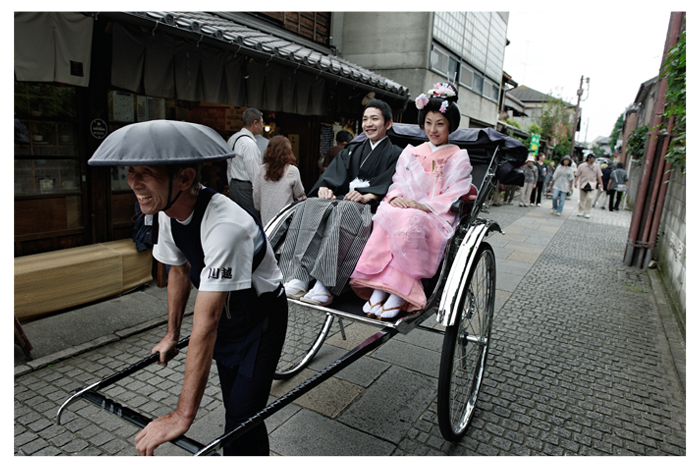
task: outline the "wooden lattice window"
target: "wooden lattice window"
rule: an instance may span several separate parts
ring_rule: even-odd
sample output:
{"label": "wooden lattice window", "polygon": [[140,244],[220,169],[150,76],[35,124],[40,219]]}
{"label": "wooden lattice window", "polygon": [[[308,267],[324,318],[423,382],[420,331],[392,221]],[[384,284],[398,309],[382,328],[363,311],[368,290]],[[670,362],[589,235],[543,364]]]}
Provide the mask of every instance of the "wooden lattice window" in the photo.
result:
{"label": "wooden lattice window", "polygon": [[329,44],[331,12],[261,12],[261,14],[273,19],[280,24],[286,29],[321,44],[325,45]]}

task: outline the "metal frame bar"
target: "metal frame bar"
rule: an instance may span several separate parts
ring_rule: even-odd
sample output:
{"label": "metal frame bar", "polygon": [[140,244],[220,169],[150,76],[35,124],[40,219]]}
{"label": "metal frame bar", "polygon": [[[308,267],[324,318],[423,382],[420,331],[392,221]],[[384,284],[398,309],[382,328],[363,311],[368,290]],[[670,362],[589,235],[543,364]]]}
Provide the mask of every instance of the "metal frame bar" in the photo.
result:
{"label": "metal frame bar", "polygon": [[[129,408],[117,403],[101,394],[94,391],[86,391],[79,396],[104,409],[141,428],[145,428],[152,420]],[[201,443],[183,435],[169,441],[173,444],[193,454],[202,450],[205,446]],[[213,455],[219,455],[211,450],[208,454]]]}
{"label": "metal frame bar", "polygon": [[366,354],[372,351],[398,333],[396,329],[386,328],[375,334],[334,362],[286,394],[276,400],[259,412],[220,438],[213,441],[203,449],[195,454],[195,456],[207,455],[214,450],[219,449],[259,424],[265,419],[278,411],[293,401],[316,387]]}
{"label": "metal frame bar", "polygon": [[[228,433],[206,445],[184,436],[177,437],[169,442],[197,456],[217,454],[214,452],[239,437],[288,404],[319,385],[368,353],[374,350],[399,332],[394,327],[385,327],[337,360],[275,401]],[[64,409],[71,403],[80,397],[106,410],[139,427],[143,428],[152,421],[138,412],[113,401],[96,391],[114,383],[158,361],[158,354],[152,354],[146,358],[87,387],[80,389],[59,408],[56,421],[60,426],[60,417]],[[186,347],[189,341],[189,336],[177,344],[178,349]]]}
{"label": "metal frame bar", "polygon": [[[75,394],[70,397],[62,404],[57,413],[56,418],[56,424],[61,426],[61,417],[64,409],[79,397],[83,396],[86,392],[96,391],[112,384],[138,371],[159,360],[159,353],[154,353],[138,362],[101,380],[81,389],[76,389]],[[188,346],[190,336],[188,336],[177,343],[175,348],[180,350]]]}

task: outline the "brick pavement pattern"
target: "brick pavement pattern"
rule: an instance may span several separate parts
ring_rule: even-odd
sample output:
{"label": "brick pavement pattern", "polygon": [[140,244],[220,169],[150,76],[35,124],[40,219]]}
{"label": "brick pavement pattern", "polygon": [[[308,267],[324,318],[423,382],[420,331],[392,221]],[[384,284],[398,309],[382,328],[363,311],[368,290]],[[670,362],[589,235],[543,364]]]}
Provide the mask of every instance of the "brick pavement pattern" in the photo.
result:
{"label": "brick pavement pattern", "polygon": [[[471,427],[460,443],[446,443],[438,430],[436,410],[437,368],[442,338],[419,329],[396,337],[267,420],[273,455],[686,455],[685,395],[674,366],[645,271],[624,267],[622,259],[631,213],[595,211],[591,220],[572,216],[564,223],[495,316],[492,343],[484,382]],[[14,378],[14,455],[137,455],[132,442],[138,428],[82,399],[65,410],[62,427],[53,423],[58,407],[76,388],[94,382],[143,358],[165,331],[160,326]],[[168,413],[176,404],[184,370],[184,353],[166,367],[152,366],[102,391],[109,397],[152,418]],[[370,327],[346,323],[347,343],[332,335],[313,363],[293,381],[274,384],[271,400],[335,359],[377,330]],[[215,365],[196,422],[211,439],[221,434],[223,410]],[[485,216],[508,225],[530,210],[501,206]],[[160,455],[190,455],[168,443],[156,452]],[[193,318],[189,315],[183,324],[183,336],[188,332]]]}
{"label": "brick pavement pattern", "polygon": [[[564,225],[495,318],[492,335],[495,341],[492,345],[477,413],[465,438],[457,445],[441,442],[434,405],[399,449],[409,453],[432,455],[443,453],[464,455],[685,455],[685,397],[671,358],[658,313],[650,306],[649,281],[646,274],[621,263],[631,213],[594,212],[592,220],[573,216]],[[423,442],[432,438],[434,445]]]}

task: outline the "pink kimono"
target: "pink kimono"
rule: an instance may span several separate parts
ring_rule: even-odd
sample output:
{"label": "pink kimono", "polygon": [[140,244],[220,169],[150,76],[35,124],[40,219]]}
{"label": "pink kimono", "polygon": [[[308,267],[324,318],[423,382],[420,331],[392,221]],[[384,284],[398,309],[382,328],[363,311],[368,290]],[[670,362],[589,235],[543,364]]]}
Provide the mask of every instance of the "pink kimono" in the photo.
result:
{"label": "pink kimono", "polygon": [[[350,280],[351,288],[363,299],[369,299],[374,289],[379,289],[396,295],[406,300],[408,311],[423,309],[427,301],[420,278],[433,278],[442,259],[447,241],[453,236],[455,216],[450,210],[452,203],[468,192],[471,186],[471,165],[467,152],[454,145],[445,145],[432,152],[429,142],[416,147],[408,145],[399,157],[395,174],[388,192],[373,218],[373,230]],[[388,202],[398,196],[411,199],[430,207],[431,213],[417,209],[392,207]]]}

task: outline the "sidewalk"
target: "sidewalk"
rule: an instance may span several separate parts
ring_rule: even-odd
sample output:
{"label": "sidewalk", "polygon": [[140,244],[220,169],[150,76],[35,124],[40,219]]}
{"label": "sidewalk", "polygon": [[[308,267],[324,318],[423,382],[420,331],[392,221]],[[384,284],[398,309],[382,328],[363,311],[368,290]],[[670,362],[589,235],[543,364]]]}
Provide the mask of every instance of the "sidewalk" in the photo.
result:
{"label": "sidewalk", "polygon": [[[632,213],[595,210],[590,220],[574,216],[576,200],[567,200],[563,217],[551,216],[548,198],[541,207],[521,208],[514,206],[494,207],[482,216],[499,221],[506,235],[494,234],[488,239],[497,256],[497,294],[492,346],[483,389],[471,429],[459,444],[445,443],[437,429],[436,394],[441,337],[422,330],[400,335],[266,420],[273,455],[426,455],[609,454],[620,455],[685,454],[685,351],[652,273],[625,267],[621,260]],[[145,290],[23,325],[34,347],[33,360],[26,361],[15,346],[15,454],[135,455],[133,440],[138,428],[82,400],[66,410],[63,427],[52,424],[57,409],[76,387],[91,383],[146,356],[165,331],[166,291],[149,286]],[[131,376],[104,393],[143,414],[160,415],[177,403],[185,360],[179,358],[167,368],[152,368]],[[274,383],[270,402],[333,361],[377,330],[359,323],[346,323],[346,342],[334,331],[308,369],[289,382]],[[223,415],[215,366],[198,417],[187,435],[205,444],[222,434]],[[170,443],[155,452],[160,455],[188,455]],[[191,314],[183,324],[183,336],[190,331]]]}

